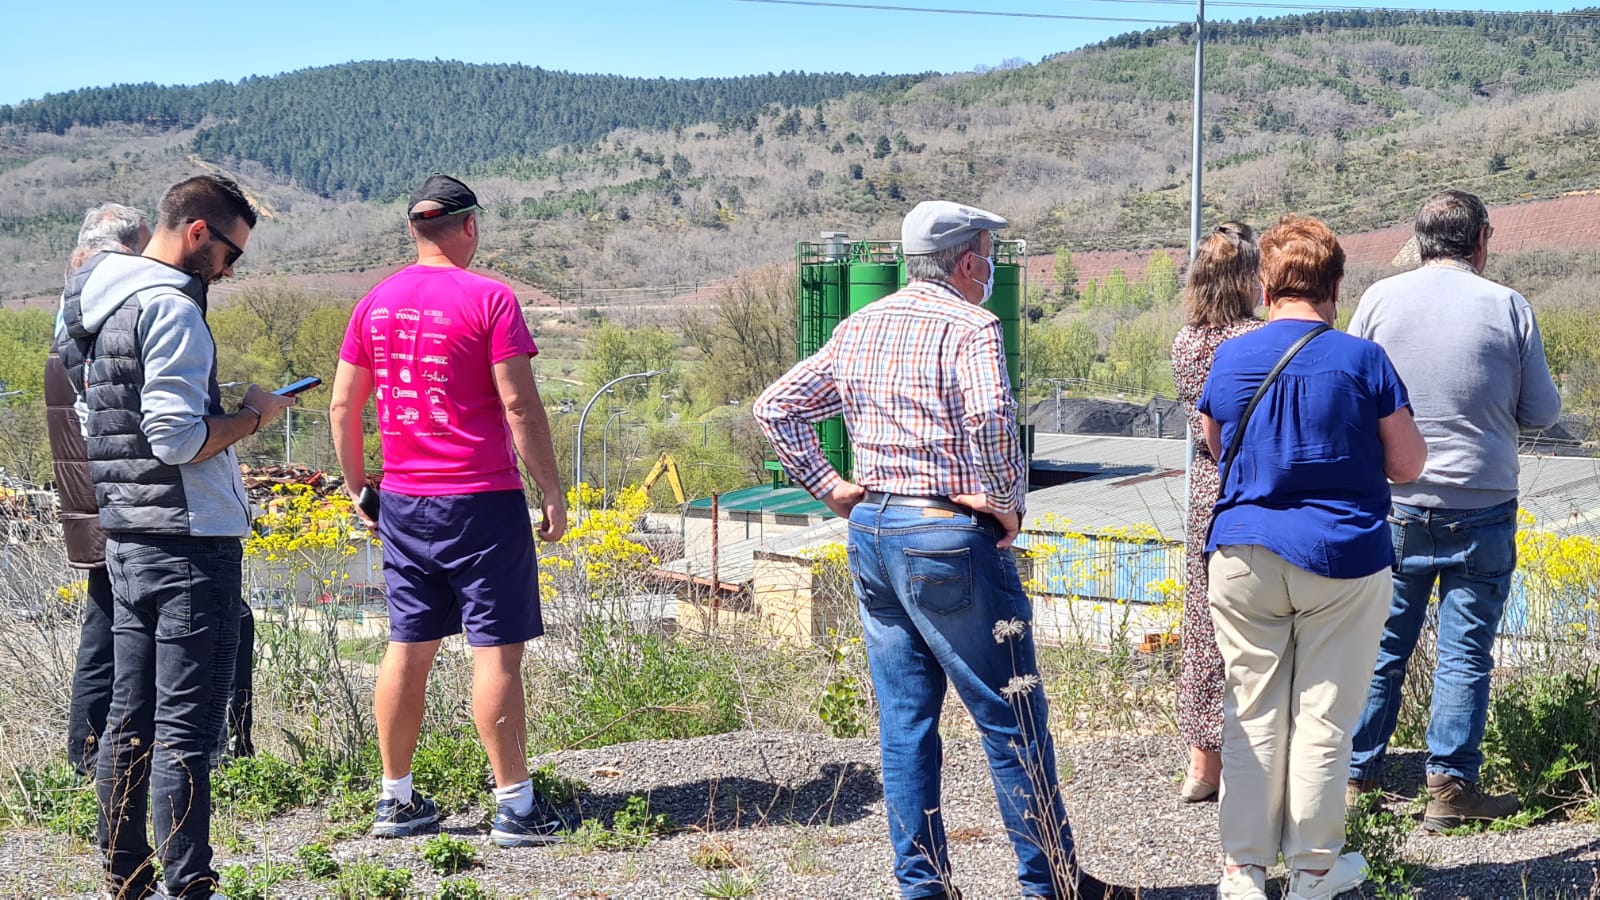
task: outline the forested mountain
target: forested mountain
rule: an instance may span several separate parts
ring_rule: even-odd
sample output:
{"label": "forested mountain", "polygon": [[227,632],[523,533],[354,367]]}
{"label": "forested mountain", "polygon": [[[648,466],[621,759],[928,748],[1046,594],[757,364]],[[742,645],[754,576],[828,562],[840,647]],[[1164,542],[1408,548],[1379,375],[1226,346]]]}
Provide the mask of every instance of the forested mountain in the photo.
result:
{"label": "forested mountain", "polygon": [[[394,199],[431,168],[465,175],[489,207],[480,264],[564,298],[658,299],[792,256],[794,242],[826,229],[889,238],[909,205],[928,195],[961,198],[1004,213],[1035,253],[1184,246],[1188,230],[1193,28],[1181,26],[1133,33],[1032,65],[928,77],[774,76],[685,82],[578,76],[521,67],[412,62],[362,63],[190,88],[125,87],[72,91],[0,113],[0,225],[0,297],[35,296],[59,286],[59,263],[83,207],[107,198],[151,205],[164,184],[203,168],[239,176],[267,212],[242,274],[336,273],[395,263],[407,250]],[[1265,222],[1287,210],[1320,215],[1344,233],[1405,222],[1423,197],[1442,186],[1467,187],[1495,204],[1596,188],[1600,176],[1600,10],[1562,16],[1371,12],[1319,13],[1208,26],[1204,217]]]}
{"label": "forested mountain", "polygon": [[808,106],[856,91],[900,90],[924,77],[789,73],[706,79],[648,79],[566,73],[518,65],[474,65],[455,62],[373,61],[302,70],[284,75],[178,87],[141,84],[82,89],[0,109],[0,122],[61,135],[70,127],[133,124],[165,129],[198,128],[192,148],[206,158],[256,161],[276,175],[324,196],[387,199],[409,188],[419,175],[441,168],[459,167],[502,157],[534,154],[560,145],[589,143],[620,127],[663,130],[695,123],[753,124],[758,111],[769,105]]}

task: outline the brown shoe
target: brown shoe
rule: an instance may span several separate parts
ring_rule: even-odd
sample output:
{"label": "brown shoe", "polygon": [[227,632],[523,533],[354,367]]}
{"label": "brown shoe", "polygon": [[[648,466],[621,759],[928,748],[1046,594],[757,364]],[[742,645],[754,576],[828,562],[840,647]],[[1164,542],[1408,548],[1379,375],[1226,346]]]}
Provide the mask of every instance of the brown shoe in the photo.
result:
{"label": "brown shoe", "polygon": [[1477,783],[1445,774],[1428,774],[1427,781],[1429,800],[1424,814],[1423,829],[1435,833],[1461,826],[1464,822],[1502,819],[1513,815],[1520,810],[1520,803],[1514,794],[1491,795],[1484,793]]}
{"label": "brown shoe", "polygon": [[1345,794],[1345,799],[1347,810],[1355,807],[1362,795],[1382,791],[1382,782],[1380,778],[1348,779]]}

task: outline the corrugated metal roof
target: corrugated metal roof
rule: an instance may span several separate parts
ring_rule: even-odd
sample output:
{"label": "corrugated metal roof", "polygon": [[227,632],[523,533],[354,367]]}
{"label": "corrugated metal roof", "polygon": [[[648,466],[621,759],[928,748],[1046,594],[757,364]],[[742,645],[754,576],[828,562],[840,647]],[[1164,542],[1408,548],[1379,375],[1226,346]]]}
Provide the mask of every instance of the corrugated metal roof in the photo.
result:
{"label": "corrugated metal roof", "polygon": [[1147,467],[1142,470],[1094,476],[1066,484],[1032,491],[1028,494],[1026,533],[1045,534],[1069,531],[1097,535],[1141,525],[1153,526],[1163,540],[1179,542],[1184,540],[1183,505],[1184,475],[1181,461],[1177,468]]}
{"label": "corrugated metal roof", "polygon": [[1184,469],[1186,459],[1185,441],[1178,439],[1138,438],[1114,436],[1036,433],[1032,465],[1037,468],[1065,471],[1104,473],[1147,471],[1158,468]]}
{"label": "corrugated metal roof", "polygon": [[[797,556],[826,544],[844,542],[848,523],[835,517],[816,526],[774,537],[754,538],[723,543],[719,549],[717,580],[724,584],[744,584],[752,578],[755,552],[766,552]],[[711,576],[711,556],[709,551],[659,565],[658,571],[681,578],[709,580]]]}
{"label": "corrugated metal roof", "polygon": [[[775,488],[770,485],[761,485],[753,487],[730,491],[719,496],[719,511],[753,511],[767,513],[829,517],[833,515],[824,504],[814,498],[803,488],[794,485]],[[709,510],[712,501],[709,496],[689,501],[688,507]]]}
{"label": "corrugated metal roof", "polygon": [[1600,459],[1577,457],[1539,456],[1521,456],[1520,505],[1535,517],[1535,527],[1563,534],[1580,535],[1600,538]]}

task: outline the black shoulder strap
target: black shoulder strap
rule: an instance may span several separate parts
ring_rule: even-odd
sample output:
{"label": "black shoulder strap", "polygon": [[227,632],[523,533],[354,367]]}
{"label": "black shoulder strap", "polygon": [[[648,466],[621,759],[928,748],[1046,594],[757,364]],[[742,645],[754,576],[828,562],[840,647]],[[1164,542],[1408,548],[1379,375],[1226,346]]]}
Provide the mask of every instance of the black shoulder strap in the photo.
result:
{"label": "black shoulder strap", "polygon": [[1269,388],[1296,354],[1312,340],[1331,328],[1326,324],[1318,324],[1286,349],[1271,371],[1267,374],[1247,405],[1219,464],[1221,473],[1219,481],[1219,496],[1226,486],[1233,462],[1239,451],[1246,427],[1255,409]]}

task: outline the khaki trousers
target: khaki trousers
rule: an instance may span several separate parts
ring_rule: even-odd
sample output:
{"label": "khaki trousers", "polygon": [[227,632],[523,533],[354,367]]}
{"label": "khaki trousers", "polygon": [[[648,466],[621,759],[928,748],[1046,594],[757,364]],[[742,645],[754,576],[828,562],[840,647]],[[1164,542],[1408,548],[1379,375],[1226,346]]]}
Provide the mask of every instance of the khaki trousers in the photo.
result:
{"label": "khaki trousers", "polygon": [[1274,866],[1280,852],[1292,870],[1330,868],[1344,846],[1346,811],[1344,797],[1353,733],[1364,704],[1389,604],[1391,581],[1388,568],[1359,579],[1334,579],[1307,572],[1259,545],[1227,545],[1212,554],[1209,564],[1209,603],[1226,674],[1219,826],[1228,864]]}

